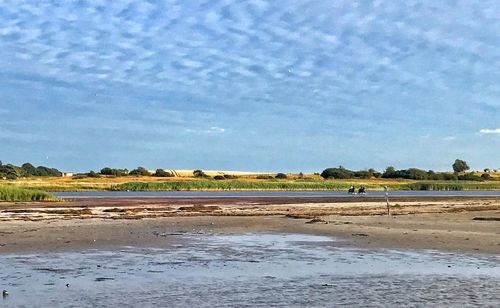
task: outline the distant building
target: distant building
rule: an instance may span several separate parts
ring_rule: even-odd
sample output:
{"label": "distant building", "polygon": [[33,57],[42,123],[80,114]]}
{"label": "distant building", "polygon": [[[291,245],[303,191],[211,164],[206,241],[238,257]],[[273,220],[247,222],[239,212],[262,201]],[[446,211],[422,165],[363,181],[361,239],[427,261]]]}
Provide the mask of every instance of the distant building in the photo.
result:
{"label": "distant building", "polygon": [[62,172],[62,177],[73,177],[73,173],[69,172]]}

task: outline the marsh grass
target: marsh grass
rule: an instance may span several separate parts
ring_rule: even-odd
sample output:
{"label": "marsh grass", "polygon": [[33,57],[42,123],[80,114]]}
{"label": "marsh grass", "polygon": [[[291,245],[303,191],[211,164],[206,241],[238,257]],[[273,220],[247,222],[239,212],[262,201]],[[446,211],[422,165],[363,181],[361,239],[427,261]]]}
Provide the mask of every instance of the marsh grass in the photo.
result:
{"label": "marsh grass", "polygon": [[423,182],[418,182],[399,185],[392,187],[393,189],[408,190],[426,190],[439,191],[437,190],[446,191],[451,191],[474,190],[500,190],[500,182],[495,182],[487,181],[489,182],[466,181],[445,181],[441,182],[437,181],[421,181]]}
{"label": "marsh grass", "polygon": [[[112,190],[149,191],[178,191],[201,190],[347,190],[352,184],[348,182],[320,181],[308,182],[282,181],[240,181],[236,180],[226,181],[208,181],[179,181],[157,182],[131,182],[112,186]],[[380,187],[377,185],[366,184],[367,189],[375,189]]]}
{"label": "marsh grass", "polygon": [[236,180],[226,181],[217,181],[207,180],[205,181],[179,181],[157,182],[131,182],[111,186],[111,190],[124,191],[178,191],[201,190],[346,190],[352,185],[358,187],[361,185],[365,186],[368,190],[377,190],[382,189],[385,184],[392,190],[448,190],[452,191],[467,190],[491,190],[500,189],[500,182],[435,182],[432,181],[426,182],[402,183],[398,182],[387,184],[365,182],[335,181],[240,181]]}
{"label": "marsh grass", "polygon": [[357,188],[364,185],[368,190],[381,190],[386,185],[392,190],[500,190],[500,180],[482,181],[421,181],[398,179],[361,179],[327,180],[316,178],[301,178],[296,179],[290,178],[285,180],[245,178],[220,180],[175,177],[169,178],[147,177],[132,177],[112,177],[90,178],[79,180],[64,178],[30,178],[12,181],[0,181],[2,186],[10,186],[50,192],[79,191],[107,191],[112,190],[121,191],[177,191],[200,190],[347,190],[352,184]]}
{"label": "marsh grass", "polygon": [[0,201],[22,202],[23,201],[57,201],[57,198],[45,192],[38,190],[24,188],[11,186],[0,186]]}

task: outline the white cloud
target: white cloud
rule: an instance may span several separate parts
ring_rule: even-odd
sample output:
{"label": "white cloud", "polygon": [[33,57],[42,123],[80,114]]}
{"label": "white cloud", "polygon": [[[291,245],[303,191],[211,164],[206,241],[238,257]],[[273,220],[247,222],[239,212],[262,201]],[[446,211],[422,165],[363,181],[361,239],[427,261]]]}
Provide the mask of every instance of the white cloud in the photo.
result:
{"label": "white cloud", "polygon": [[201,134],[221,134],[226,132],[226,130],[227,129],[216,126],[214,126],[207,129],[188,129],[184,130],[188,133]]}
{"label": "white cloud", "polygon": [[500,134],[500,128],[495,128],[497,129],[481,129],[479,132],[483,134]]}
{"label": "white cloud", "polygon": [[457,137],[455,136],[447,136],[443,138],[443,140],[448,141],[453,141],[457,139]]}

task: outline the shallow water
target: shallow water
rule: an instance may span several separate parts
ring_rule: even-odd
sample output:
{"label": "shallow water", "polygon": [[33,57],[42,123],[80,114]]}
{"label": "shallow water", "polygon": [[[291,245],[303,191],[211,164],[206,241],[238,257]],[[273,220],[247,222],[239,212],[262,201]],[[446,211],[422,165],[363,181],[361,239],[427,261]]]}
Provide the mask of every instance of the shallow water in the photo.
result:
{"label": "shallow water", "polygon": [[0,254],[0,288],[9,290],[9,295],[0,302],[0,306],[53,307],[138,306],[146,307],[169,306],[309,306],[332,306],[344,304],[350,306],[496,306],[500,301],[500,256],[462,255],[429,251],[368,250],[339,247],[333,238],[298,234],[236,234],[228,235],[183,236],[182,245],[176,244],[165,249],[125,247],[119,249],[35,254]]}
{"label": "shallow water", "polygon": [[[307,190],[303,191],[164,191],[152,192],[130,191],[132,192],[120,191],[88,192],[53,192],[54,196],[72,198],[122,198],[139,197],[143,198],[174,197],[203,197],[207,198],[236,197],[329,197],[363,198],[370,197],[380,197],[385,195],[384,191],[367,191],[367,195],[348,195],[346,191],[316,191]],[[401,191],[390,191],[390,196],[395,197],[416,196],[421,197],[452,196],[498,197],[500,197],[500,190],[481,190],[459,191]]]}

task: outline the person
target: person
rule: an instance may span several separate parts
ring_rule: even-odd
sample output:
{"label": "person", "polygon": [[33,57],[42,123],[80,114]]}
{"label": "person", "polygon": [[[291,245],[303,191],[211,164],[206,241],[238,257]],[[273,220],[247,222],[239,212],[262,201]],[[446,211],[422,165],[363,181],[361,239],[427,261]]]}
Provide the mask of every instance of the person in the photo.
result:
{"label": "person", "polygon": [[358,194],[365,194],[365,187],[363,186],[361,186],[358,191]]}
{"label": "person", "polygon": [[355,192],[355,187],[352,185],[351,185],[348,191],[349,194],[354,194]]}

